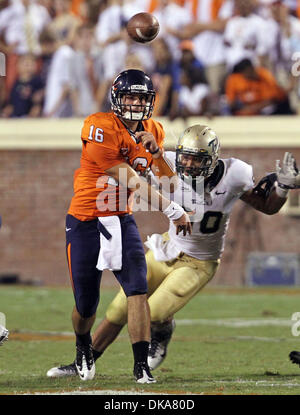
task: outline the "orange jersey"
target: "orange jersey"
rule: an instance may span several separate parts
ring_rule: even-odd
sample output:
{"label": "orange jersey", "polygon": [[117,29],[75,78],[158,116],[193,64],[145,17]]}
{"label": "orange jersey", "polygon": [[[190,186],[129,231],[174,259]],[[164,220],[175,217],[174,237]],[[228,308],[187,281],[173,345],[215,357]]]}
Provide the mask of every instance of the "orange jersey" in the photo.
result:
{"label": "orange jersey", "polygon": [[[259,77],[257,80],[249,80],[239,73],[232,73],[227,79],[225,88],[227,99],[230,105],[236,100],[240,101],[244,104],[258,103],[263,101],[272,99],[283,100],[286,96],[284,91],[277,83],[271,72],[265,68],[259,67],[255,69]],[[240,111],[236,111],[237,116]],[[256,115],[255,111],[252,115]]]}
{"label": "orange jersey", "polygon": [[[135,138],[131,136],[129,132],[124,125],[114,113],[96,113],[86,118],[82,130],[81,138],[82,140],[82,150],[80,168],[75,171],[74,178],[74,194],[69,208],[68,213],[80,220],[91,220],[97,217],[130,213],[129,200],[131,193],[128,189],[123,187],[113,178],[108,176],[105,171],[112,167],[125,162],[140,174],[143,174],[151,165],[153,160],[151,154],[145,149],[141,143],[136,143]],[[149,131],[153,134],[159,147],[163,148],[164,132],[161,124],[150,119],[142,122],[145,131]]]}

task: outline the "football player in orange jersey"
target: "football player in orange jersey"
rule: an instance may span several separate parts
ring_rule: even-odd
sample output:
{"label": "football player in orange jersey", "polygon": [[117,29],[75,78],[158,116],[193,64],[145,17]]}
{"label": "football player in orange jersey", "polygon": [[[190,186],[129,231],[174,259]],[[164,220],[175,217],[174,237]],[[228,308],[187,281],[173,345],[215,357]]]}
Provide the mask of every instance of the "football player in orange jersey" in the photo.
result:
{"label": "football player in orange jersey", "polygon": [[170,166],[164,156],[163,146],[164,132],[161,124],[150,119],[152,114],[155,97],[152,81],[144,72],[137,70],[128,70],[120,73],[113,83],[111,90],[111,101],[112,113],[96,113],[87,118],[82,129],[82,151],[80,167],[74,174],[74,195],[71,201],[66,220],[66,245],[68,264],[75,301],[72,317],[73,328],[76,335],[76,368],[81,380],[93,379],[95,372],[94,356],[96,352],[92,348],[90,331],[94,323],[99,299],[100,282],[103,268],[112,270],[128,298],[128,330],[134,356],[134,375],[138,383],[150,383],[155,381],[149,370],[147,359],[150,337],[150,317],[147,296],[146,263],[143,245],[130,208],[130,199],[137,187],[142,198],[151,204],[150,198],[154,193],[157,204],[156,209],[164,212],[169,219],[173,221],[178,232],[191,233],[191,226],[188,216],[179,205],[165,198],[139,176],[145,174],[150,167],[156,176],[175,176],[175,172]]}

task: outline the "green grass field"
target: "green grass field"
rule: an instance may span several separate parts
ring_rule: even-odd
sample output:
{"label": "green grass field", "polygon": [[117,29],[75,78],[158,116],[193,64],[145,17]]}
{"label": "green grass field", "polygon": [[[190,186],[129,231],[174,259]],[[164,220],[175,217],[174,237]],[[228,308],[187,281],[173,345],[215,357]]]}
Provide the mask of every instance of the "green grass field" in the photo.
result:
{"label": "green grass field", "polygon": [[[182,310],[176,314],[177,326],[168,350],[168,355],[163,365],[153,372],[158,382],[150,385],[138,385],[134,382],[132,374],[132,353],[126,327],[121,333],[118,339],[96,363],[97,372],[93,381],[83,382],[77,378],[61,379],[50,379],[46,377],[47,370],[55,365],[70,363],[74,357],[74,341],[70,316],[73,305],[73,297],[70,288],[55,288],[1,285],[0,290],[0,311],[6,314],[6,324],[10,332],[10,339],[0,349],[0,394],[28,394],[52,392],[58,393],[74,391],[104,391],[108,390],[137,392],[179,394],[236,395],[300,395],[300,368],[289,361],[288,355],[291,350],[300,350],[300,337],[293,336],[291,330],[291,317],[293,313],[300,311],[300,290],[289,288],[223,288],[207,287]],[[98,323],[103,316],[105,308],[116,291],[102,291],[101,301],[97,316]]]}

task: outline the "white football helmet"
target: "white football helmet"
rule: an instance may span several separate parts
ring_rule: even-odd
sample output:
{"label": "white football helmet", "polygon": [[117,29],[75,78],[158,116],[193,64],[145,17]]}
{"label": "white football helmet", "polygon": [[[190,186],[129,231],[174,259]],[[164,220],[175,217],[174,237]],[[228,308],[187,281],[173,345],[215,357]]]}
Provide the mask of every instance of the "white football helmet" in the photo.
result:
{"label": "white football helmet", "polygon": [[182,176],[183,175],[195,177],[199,176],[208,177],[212,174],[218,162],[220,145],[219,140],[215,132],[210,127],[197,124],[184,130],[179,139],[176,148],[176,169],[178,174]]}

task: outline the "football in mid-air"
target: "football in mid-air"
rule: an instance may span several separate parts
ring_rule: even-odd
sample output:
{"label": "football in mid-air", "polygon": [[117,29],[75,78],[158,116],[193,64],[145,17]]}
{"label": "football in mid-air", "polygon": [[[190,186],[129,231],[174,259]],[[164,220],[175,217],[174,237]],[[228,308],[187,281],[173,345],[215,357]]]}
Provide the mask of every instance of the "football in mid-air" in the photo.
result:
{"label": "football in mid-air", "polygon": [[159,23],[156,17],[150,13],[144,12],[140,12],[142,13],[138,13],[131,17],[127,24],[127,31],[129,36],[135,41],[141,43],[145,43],[150,42],[155,39],[159,32]]}

